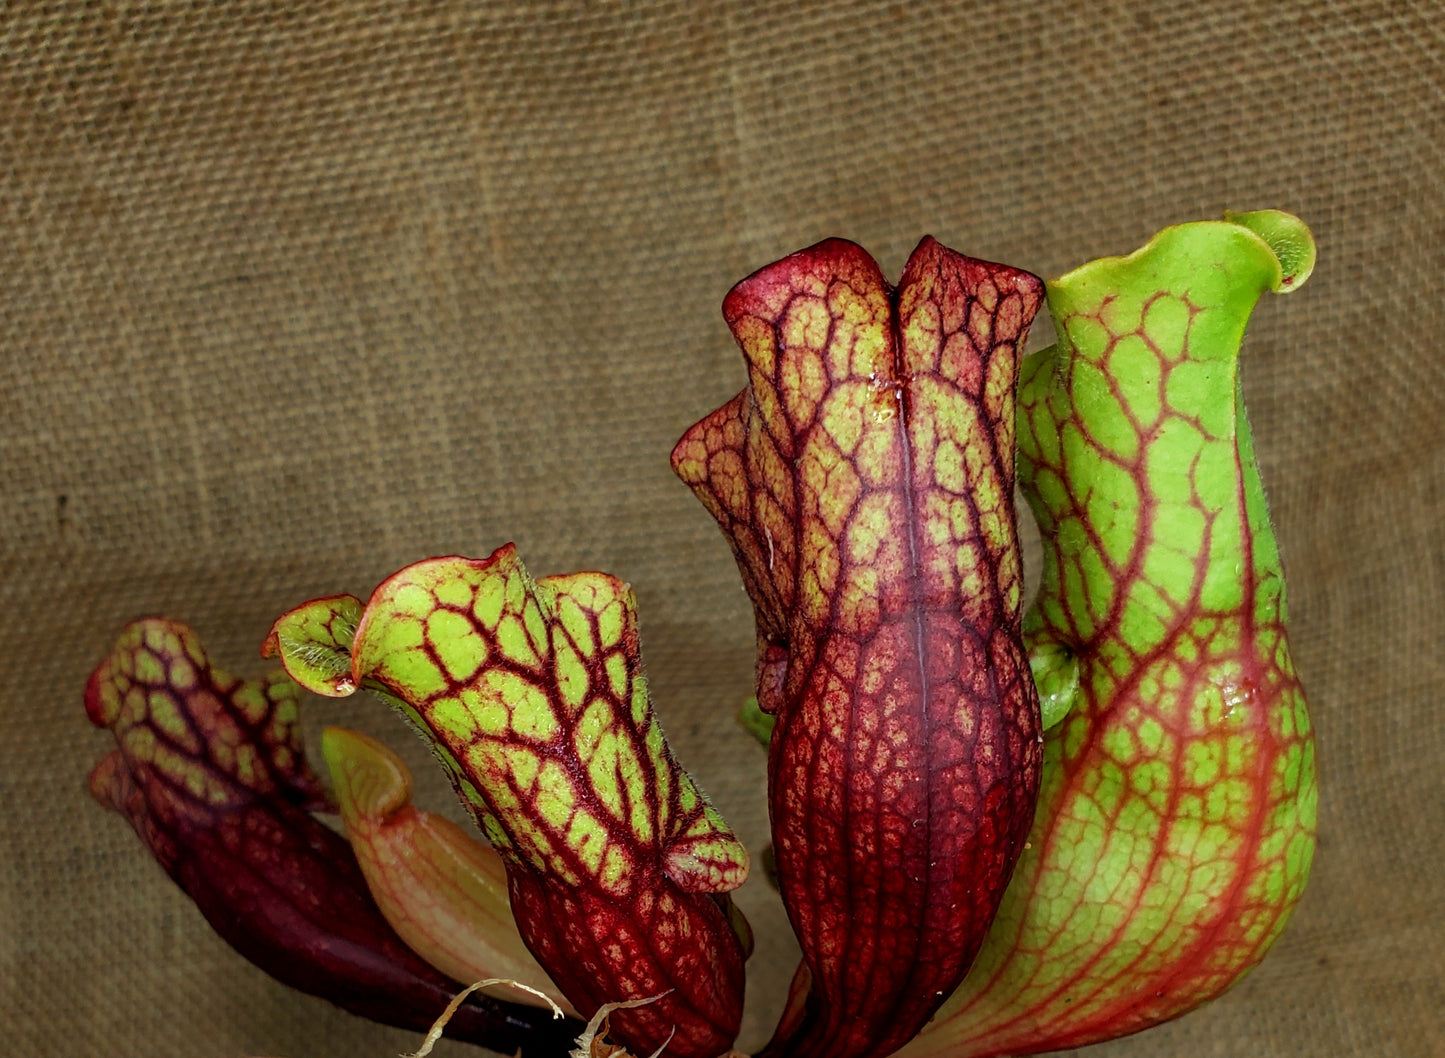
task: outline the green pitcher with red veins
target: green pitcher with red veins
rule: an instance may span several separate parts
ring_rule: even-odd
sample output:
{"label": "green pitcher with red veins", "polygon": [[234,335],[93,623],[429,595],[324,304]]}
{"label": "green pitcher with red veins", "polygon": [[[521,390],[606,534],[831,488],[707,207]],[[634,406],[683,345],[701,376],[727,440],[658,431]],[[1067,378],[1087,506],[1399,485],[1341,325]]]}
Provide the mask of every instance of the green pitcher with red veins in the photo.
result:
{"label": "green pitcher with red veins", "polygon": [[1168,228],[1131,256],[1094,261],[1047,285],[1059,342],[1028,359],[1021,370],[1018,481],[1042,529],[1044,553],[1040,593],[1025,619],[1025,635],[1042,693],[1045,735],[1042,785],[1034,829],[972,973],[906,1053],[910,1058],[1015,1055],[1057,1050],[1122,1036],[1179,1015],[1218,995],[1260,960],[1285,925],[1305,886],[1314,847],[1316,788],[1310,721],[1286,641],[1284,582],[1241,398],[1238,358],[1246,321],[1263,291],[1288,292],[1304,282],[1314,263],[1314,244],[1304,223],[1286,213],[1264,211]]}
{"label": "green pitcher with red veins", "polygon": [[747,878],[748,853],[672,755],[652,708],[641,663],[636,603],[629,586],[601,572],[533,579],[510,544],[485,559],[438,557],[410,565],[382,582],[366,605],[348,595],[314,599],[278,619],[262,651],[279,657],[299,684],[319,694],[343,698],[364,687],[391,703],[423,733],[505,867],[511,908],[525,945],[576,1010],[589,1017],[605,1004],[629,1003],[610,1017],[610,1032],[638,1055],[713,1058],[727,1050],[739,1030],[750,932],[727,895]]}

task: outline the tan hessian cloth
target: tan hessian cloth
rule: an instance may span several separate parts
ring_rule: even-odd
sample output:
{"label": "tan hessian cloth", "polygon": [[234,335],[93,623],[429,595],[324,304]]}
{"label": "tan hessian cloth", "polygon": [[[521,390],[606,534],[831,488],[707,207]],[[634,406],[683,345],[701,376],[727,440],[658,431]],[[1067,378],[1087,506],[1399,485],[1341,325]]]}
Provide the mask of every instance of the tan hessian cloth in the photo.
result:
{"label": "tan hessian cloth", "polygon": [[[221,663],[248,673],[272,616],[311,595],[369,589],[401,564],[435,553],[482,555],[511,538],[538,575],[601,567],[635,585],[656,704],[680,756],[755,851],[766,841],[762,754],[730,719],[751,681],[752,620],[731,555],[711,519],[668,470],[667,454],[681,431],[742,387],[742,363],[718,312],[725,290],[749,271],[830,234],[863,242],[894,276],[920,236],[1051,276],[1094,256],[1130,251],[1165,224],[1269,206],[1295,211],[1314,227],[1321,264],[1305,290],[1261,303],[1244,351],[1246,396],[1288,575],[1294,652],[1312,700],[1323,789],[1316,873],[1295,922],[1262,966],[1225,999],[1170,1026],[1090,1052],[1102,1058],[1418,1058],[1445,1053],[1445,746],[1438,701],[1445,678],[1445,352],[1445,14],[1433,3],[666,3],[51,3],[0,8],[0,641],[7,661],[0,706],[0,1035],[11,1055],[385,1058],[420,1043],[274,985],[219,942],[118,817],[90,803],[83,780],[108,741],[81,713],[83,679],[129,617],[161,611],[194,624]],[[795,956],[780,911],[757,881],[742,896],[759,936],[745,1045],[767,1034]],[[409,753],[428,806],[448,805],[449,793],[419,743],[376,702],[312,703],[309,726],[346,719]]]}

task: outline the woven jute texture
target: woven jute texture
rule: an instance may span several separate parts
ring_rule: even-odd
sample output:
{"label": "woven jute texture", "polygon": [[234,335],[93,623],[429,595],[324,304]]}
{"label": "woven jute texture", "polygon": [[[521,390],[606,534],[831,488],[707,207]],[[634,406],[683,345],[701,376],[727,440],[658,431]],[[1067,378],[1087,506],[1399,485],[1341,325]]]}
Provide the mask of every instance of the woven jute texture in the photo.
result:
{"label": "woven jute texture", "polygon": [[[1314,227],[1321,265],[1301,293],[1262,301],[1246,343],[1244,386],[1289,579],[1292,641],[1317,723],[1323,798],[1315,876],[1293,924],[1261,967],[1222,1000],[1175,1023],[1091,1052],[1118,1057],[1445,1055],[1444,741],[1435,705],[1445,678],[1445,418],[1439,410],[1445,379],[1445,11],[1436,3],[818,3],[54,3],[0,7],[0,739],[0,1039],[7,1054],[84,1056],[390,1056],[419,1043],[271,983],[216,938],[123,822],[90,802],[83,782],[110,739],[84,721],[82,682],[129,617],[163,612],[193,624],[223,664],[259,674],[258,644],[276,613],[314,594],[369,591],[384,575],[427,554],[483,554],[512,539],[537,574],[605,568],[635,586],[656,703],[678,754],[755,851],[766,842],[762,754],[730,719],[751,684],[751,615],[726,543],[666,463],[676,437],[743,385],[742,363],[717,310],[729,285],[755,268],[830,234],[863,242],[893,276],[924,232],[967,253],[1055,275],[1094,256],[1131,251],[1160,226],[1248,208],[1287,208]],[[766,1036],[795,956],[782,914],[758,880],[742,893],[759,935],[745,1045]],[[409,753],[429,807],[451,802],[422,747],[380,703],[310,701],[309,728],[346,719]]]}

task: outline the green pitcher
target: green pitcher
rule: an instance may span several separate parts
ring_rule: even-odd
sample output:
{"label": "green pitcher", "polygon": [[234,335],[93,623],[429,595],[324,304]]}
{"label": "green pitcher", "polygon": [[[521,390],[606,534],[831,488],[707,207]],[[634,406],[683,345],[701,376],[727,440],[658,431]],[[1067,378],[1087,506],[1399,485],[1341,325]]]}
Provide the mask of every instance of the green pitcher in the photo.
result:
{"label": "green pitcher", "polygon": [[1095,260],[1048,284],[1048,302],[1060,339],[1024,362],[1018,397],[1019,484],[1040,526],[1044,543],[1041,588],[1023,626],[1045,711],[1043,778],[1035,824],[995,922],[970,975],[904,1055],[994,1056],[1053,1051],[1126,1035],[1183,1013],[1221,993],[1261,959],[1285,925],[1305,886],[1314,848],[1316,785],[1310,721],[1286,640],[1284,582],[1241,397],[1238,358],[1246,322],[1263,291],[1287,292],[1303,284],[1314,264],[1314,243],[1304,223],[1286,213],[1263,211],[1167,228],[1130,256]]}

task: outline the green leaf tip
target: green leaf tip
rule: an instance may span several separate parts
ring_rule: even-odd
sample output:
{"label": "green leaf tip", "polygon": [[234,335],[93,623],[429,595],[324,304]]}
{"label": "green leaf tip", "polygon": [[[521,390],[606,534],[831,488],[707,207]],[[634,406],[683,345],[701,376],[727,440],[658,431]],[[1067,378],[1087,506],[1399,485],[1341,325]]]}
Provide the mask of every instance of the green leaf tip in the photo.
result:
{"label": "green leaf tip", "polygon": [[1316,262],[1316,247],[1311,231],[1300,218],[1280,210],[1261,210],[1246,212],[1226,211],[1225,221],[1247,228],[1263,239],[1278,260],[1281,273],[1279,283],[1272,288],[1276,293],[1289,293],[1303,285],[1312,273]]}
{"label": "green leaf tip", "polygon": [[322,733],[321,748],[332,782],[334,793],[344,819],[350,820],[356,817],[383,819],[410,804],[412,796],[412,777],[396,754],[359,732],[340,727],[328,727]]}
{"label": "green leaf tip", "polygon": [[280,659],[289,676],[308,691],[327,697],[346,697],[355,692],[356,684],[352,674],[351,647],[363,609],[362,601],[350,595],[335,595],[312,600],[284,614],[275,621],[261,648],[262,657]]}
{"label": "green leaf tip", "polygon": [[762,711],[757,696],[752,696],[744,701],[737,716],[737,723],[746,732],[753,737],[766,749],[770,747],[773,730],[776,724],[776,718]]}
{"label": "green leaf tip", "polygon": [[1041,639],[1029,650],[1029,662],[1033,678],[1039,694],[1041,711],[1041,730],[1049,731],[1064,719],[1076,700],[1079,689],[1080,671],[1078,659],[1068,648],[1056,642]]}

